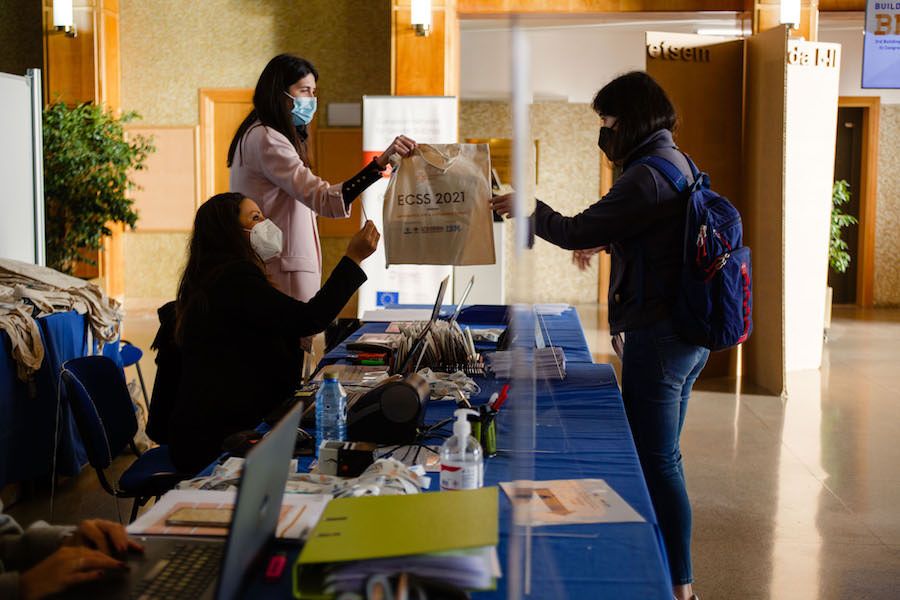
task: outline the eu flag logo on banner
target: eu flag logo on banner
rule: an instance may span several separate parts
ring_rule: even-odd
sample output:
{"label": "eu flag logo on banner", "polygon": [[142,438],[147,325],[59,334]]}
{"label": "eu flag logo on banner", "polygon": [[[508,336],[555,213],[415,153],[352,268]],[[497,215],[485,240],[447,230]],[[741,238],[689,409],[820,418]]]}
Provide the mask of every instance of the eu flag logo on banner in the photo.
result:
{"label": "eu flag logo on banner", "polygon": [[376,294],[376,305],[382,307],[390,305],[395,305],[399,303],[399,292],[393,291],[377,291]]}

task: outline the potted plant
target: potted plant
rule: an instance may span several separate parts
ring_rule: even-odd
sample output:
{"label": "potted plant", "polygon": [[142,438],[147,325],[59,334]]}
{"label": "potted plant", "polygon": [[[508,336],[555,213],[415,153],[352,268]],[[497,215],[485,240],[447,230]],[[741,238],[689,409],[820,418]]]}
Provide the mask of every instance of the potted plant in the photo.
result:
{"label": "potted plant", "polygon": [[[851,261],[848,244],[842,239],[841,234],[842,229],[858,222],[856,218],[843,212],[841,207],[849,202],[850,198],[849,183],[844,180],[834,181],[832,193],[832,207],[830,231],[829,258],[829,267],[837,273],[845,273]],[[827,286],[826,302],[825,325],[826,338],[831,323],[833,288]]]}
{"label": "potted plant", "polygon": [[138,135],[126,137],[123,124],[138,117],[137,113],[129,112],[119,117],[100,106],[87,103],[72,107],[58,102],[45,108],[43,114],[43,143],[47,265],[64,273],[72,273],[77,262],[96,263],[84,254],[84,250],[100,250],[104,236],[112,235],[108,223],[119,222],[134,228],[138,217],[128,193],[135,185],[130,176],[131,171],[143,169],[147,156],[155,150],[151,139]]}

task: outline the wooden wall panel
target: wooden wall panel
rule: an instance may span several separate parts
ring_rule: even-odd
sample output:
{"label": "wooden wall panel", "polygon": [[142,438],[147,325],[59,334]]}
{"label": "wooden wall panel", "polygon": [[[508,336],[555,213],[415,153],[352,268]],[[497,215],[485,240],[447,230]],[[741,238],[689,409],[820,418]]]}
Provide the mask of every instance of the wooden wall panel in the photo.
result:
{"label": "wooden wall panel", "polygon": [[[356,174],[363,167],[362,132],[361,128],[319,128],[315,134],[316,159],[315,163],[317,175],[332,183],[342,182]],[[321,217],[317,218],[320,237],[350,237],[359,230],[362,217],[361,202],[357,201],[352,204],[350,219],[333,219]]]}
{"label": "wooden wall panel", "polygon": [[152,137],[157,151],[149,156],[144,169],[133,173],[133,179],[141,188],[133,192],[135,207],[139,214],[137,230],[141,232],[154,231],[191,231],[195,211],[199,203],[199,131],[197,126],[168,127],[128,126],[127,132]]}
{"label": "wooden wall panel", "polygon": [[788,33],[786,27],[778,27],[750,37],[747,41],[747,78],[745,141],[744,145],[745,219],[745,241],[753,250],[754,331],[744,350],[744,378],[775,394],[784,394],[786,381],[785,359],[784,286],[783,258],[784,238],[785,110],[786,60]]}
{"label": "wooden wall panel", "polygon": [[608,12],[673,12],[722,11],[739,12],[745,9],[743,0],[458,0],[458,10],[460,15],[486,17],[512,13],[525,14],[586,14]]}
{"label": "wooden wall panel", "polygon": [[[751,11],[752,31],[756,33],[781,26],[780,17],[781,0],[747,0],[748,7]],[[792,33],[805,39],[815,41],[818,36],[818,22],[819,0],[800,0],[801,4],[800,23],[796,24],[796,28],[792,29]]]}
{"label": "wooden wall panel", "polygon": [[[742,208],[742,143],[744,42],[738,39],[718,38],[699,35],[647,32],[646,70],[666,91],[675,106],[678,117],[675,139],[680,148],[690,155],[700,168],[709,174],[716,190],[730,199],[738,208]],[[660,50],[660,43],[666,48],[698,50],[699,59],[667,58]]]}
{"label": "wooden wall panel", "polygon": [[[746,214],[742,199],[742,143],[744,40],[687,34],[648,32],[646,36],[646,70],[666,91],[675,106],[678,119],[675,139],[680,148],[690,155],[699,168],[710,175],[714,189],[731,200],[742,213]],[[738,369],[738,351],[712,353],[703,374],[704,378],[737,375]]]}
{"label": "wooden wall panel", "polygon": [[45,47],[44,61],[45,77],[45,98],[48,103],[61,101],[71,105],[96,101],[98,94],[98,85],[95,12],[92,5],[75,6],[73,11],[78,37],[72,38],[55,31],[52,24],[52,2],[45,1],[44,15]]}
{"label": "wooden wall panel", "polygon": [[840,11],[863,12],[866,8],[866,0],[819,0],[819,11]]}
{"label": "wooden wall panel", "polygon": [[[44,39],[44,97],[47,104],[59,101],[72,105],[87,102],[102,103],[115,112],[120,110],[119,9],[118,0],[75,0],[73,10],[77,36],[72,38],[54,30],[52,23],[52,0],[43,0]],[[109,295],[120,298],[124,295],[124,245],[121,237],[125,227],[111,222],[108,226],[113,235],[104,241],[101,251],[84,251],[84,255],[98,265],[83,263],[76,265],[75,275],[87,279],[101,277],[106,291]]]}
{"label": "wooden wall panel", "polygon": [[100,101],[117,110],[121,108],[121,83],[119,54],[120,48],[118,1],[106,0],[103,4],[98,16],[99,24],[101,31],[101,38],[104,42],[101,50],[98,55],[99,61],[99,69],[101,76],[98,83]]}
{"label": "wooden wall panel", "polygon": [[[392,15],[392,89],[394,95],[448,95],[446,86],[449,73],[447,67],[448,56],[455,54],[447,52],[446,43],[445,12],[443,6],[435,5],[433,9],[431,34],[427,36],[417,36],[411,25],[411,12],[409,0],[394,0]],[[456,58],[454,64],[458,64],[458,50],[455,51]],[[451,16],[455,20],[455,10]]]}

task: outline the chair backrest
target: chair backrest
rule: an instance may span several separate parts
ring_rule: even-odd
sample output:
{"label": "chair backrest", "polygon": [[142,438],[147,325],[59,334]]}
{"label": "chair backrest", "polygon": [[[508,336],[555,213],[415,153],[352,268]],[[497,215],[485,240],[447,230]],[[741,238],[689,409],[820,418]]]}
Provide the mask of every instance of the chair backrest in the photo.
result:
{"label": "chair backrest", "polygon": [[96,469],[106,469],[120,452],[134,439],[138,426],[133,404],[121,368],[110,358],[103,356],[88,356],[69,360],[63,364],[61,374],[66,396],[91,464]]}

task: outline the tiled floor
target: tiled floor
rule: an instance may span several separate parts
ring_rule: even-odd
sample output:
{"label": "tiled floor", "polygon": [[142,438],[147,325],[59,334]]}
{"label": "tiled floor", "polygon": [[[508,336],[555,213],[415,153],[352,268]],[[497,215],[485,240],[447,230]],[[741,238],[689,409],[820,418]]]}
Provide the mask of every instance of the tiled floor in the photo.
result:
{"label": "tiled floor", "polygon": [[[900,599],[900,346],[900,310],[837,309],[821,371],[791,374],[791,395],[788,399],[735,392],[733,383],[718,381],[702,384],[692,397],[682,443],[694,513],[694,565],[697,590],[705,600],[790,599]],[[93,473],[85,471],[78,479],[66,483],[57,491],[56,520],[63,522],[96,515],[116,519],[116,504],[100,490]],[[578,308],[596,361],[614,362],[605,325],[606,315],[594,305]],[[125,336],[146,350],[157,326],[155,312],[131,310],[126,323]],[[47,517],[47,497],[43,490],[32,500],[18,504],[9,511],[23,521]],[[150,386],[154,370],[150,355],[142,363]],[[121,457],[115,466],[120,469],[130,461]],[[122,502],[122,513],[127,516],[128,505]]]}

